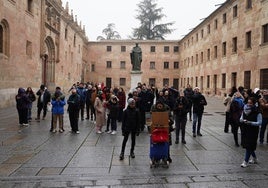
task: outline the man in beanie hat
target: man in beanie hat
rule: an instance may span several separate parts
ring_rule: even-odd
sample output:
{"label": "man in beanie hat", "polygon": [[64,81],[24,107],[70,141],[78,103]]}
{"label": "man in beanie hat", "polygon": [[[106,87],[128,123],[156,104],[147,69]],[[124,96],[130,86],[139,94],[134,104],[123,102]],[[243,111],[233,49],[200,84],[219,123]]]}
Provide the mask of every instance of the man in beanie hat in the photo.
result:
{"label": "man in beanie hat", "polygon": [[135,144],[135,139],[137,138],[135,137],[139,135],[140,127],[140,115],[138,110],[135,106],[135,101],[133,98],[129,98],[127,102],[128,104],[127,108],[124,110],[122,120],[122,134],[124,137],[122,144],[121,152],[120,156],[120,160],[123,160],[124,158],[124,153],[126,144],[128,140],[129,134],[131,134],[131,145],[130,154],[131,158],[135,158],[134,150]]}
{"label": "man in beanie hat", "polygon": [[37,105],[37,116],[36,120],[39,121],[40,121],[40,116],[42,109],[43,111],[43,117],[42,119],[44,120],[46,116],[47,112],[47,108],[48,102],[49,104],[51,99],[51,95],[50,93],[45,86],[45,85],[41,84],[43,85],[40,85],[40,89],[37,91],[36,95],[38,96]]}

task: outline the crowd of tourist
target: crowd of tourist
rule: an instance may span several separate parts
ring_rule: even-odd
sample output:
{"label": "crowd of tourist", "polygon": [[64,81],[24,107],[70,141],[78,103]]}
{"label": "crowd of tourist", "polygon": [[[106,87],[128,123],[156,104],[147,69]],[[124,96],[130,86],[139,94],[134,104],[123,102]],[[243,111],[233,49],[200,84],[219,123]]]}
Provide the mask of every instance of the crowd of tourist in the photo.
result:
{"label": "crowd of tourist", "polygon": [[[96,135],[105,132],[113,135],[118,133],[118,122],[122,122],[121,130],[124,137],[120,156],[120,160],[124,160],[124,151],[129,135],[131,135],[131,147],[130,156],[134,159],[135,137],[146,128],[146,114],[151,113],[155,108],[155,104],[161,104],[169,109],[175,123],[172,125],[175,130],[175,144],[181,143],[186,144],[185,133],[187,120],[192,121],[192,131],[193,137],[202,136],[201,129],[202,119],[204,108],[207,104],[206,98],[201,93],[198,87],[193,88],[189,85],[181,92],[173,88],[166,85],[161,89],[146,84],[138,83],[136,88],[127,94],[122,87],[109,88],[102,84],[86,83],[86,84],[78,82],[71,87],[68,92],[68,99],[66,99],[60,87],[56,87],[54,92],[49,92],[45,85],[41,85],[38,91],[35,94],[30,87],[26,90],[20,87],[16,96],[17,108],[19,116],[19,122],[21,126],[28,126],[30,121],[32,121],[32,107],[33,103],[37,98],[37,114],[36,121],[40,121],[45,119],[50,108],[52,114],[50,131],[55,134],[58,130],[61,133],[65,132],[63,123],[64,109],[65,105],[68,105],[67,109],[72,133],[79,134],[79,120],[84,121],[85,119],[94,123]],[[245,158],[241,166],[245,167],[250,163],[257,163],[257,158],[255,153],[258,137],[260,143],[263,144],[265,132],[268,121],[268,91],[257,88],[253,90],[246,90],[242,87],[237,88],[233,87],[222,103],[226,106],[226,116],[224,124],[224,132],[228,133],[230,125],[236,147],[243,146],[246,150]],[[239,128],[241,132],[241,142],[239,143],[238,134]],[[169,162],[173,161],[169,156]],[[268,144],[268,133],[266,140]],[[250,156],[254,157],[250,160]]]}

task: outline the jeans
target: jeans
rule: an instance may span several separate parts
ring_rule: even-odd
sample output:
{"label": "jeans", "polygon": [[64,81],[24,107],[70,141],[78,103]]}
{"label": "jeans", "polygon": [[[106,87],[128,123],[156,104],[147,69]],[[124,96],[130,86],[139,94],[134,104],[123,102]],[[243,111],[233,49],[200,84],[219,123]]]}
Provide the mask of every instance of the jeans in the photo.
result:
{"label": "jeans", "polygon": [[[267,124],[268,124],[268,118],[262,118],[262,123],[260,131],[260,135],[259,140],[262,144],[264,140],[264,136]],[[268,131],[267,133],[267,143],[268,141]]]}
{"label": "jeans", "polygon": [[250,150],[246,149],[245,157],[245,161],[248,163],[250,156],[254,157],[252,158],[256,158],[256,156],[255,151]]}
{"label": "jeans", "polygon": [[127,141],[128,141],[129,134],[131,134],[131,148],[130,153],[133,153],[134,152],[135,144],[136,136],[136,132],[133,131],[129,132],[128,131],[124,133],[124,137],[121,150],[121,154],[124,154],[125,149]]}
{"label": "jeans", "polygon": [[179,141],[179,137],[180,131],[181,129],[182,141],[186,140],[185,139],[185,131],[187,119],[187,115],[186,117],[180,118],[176,118],[175,124],[176,128],[175,135],[176,133],[176,141]]}
{"label": "jeans", "polygon": [[[192,130],[193,134],[200,133],[201,124],[202,118],[203,113],[193,113],[193,121]],[[196,123],[197,125],[197,131],[196,128]]]}

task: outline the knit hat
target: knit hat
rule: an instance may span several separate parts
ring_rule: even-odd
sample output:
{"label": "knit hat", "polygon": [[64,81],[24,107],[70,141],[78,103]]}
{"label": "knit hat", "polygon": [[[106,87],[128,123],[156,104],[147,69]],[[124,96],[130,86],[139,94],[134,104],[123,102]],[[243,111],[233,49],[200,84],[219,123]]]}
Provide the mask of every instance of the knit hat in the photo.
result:
{"label": "knit hat", "polygon": [[259,91],[261,90],[259,88],[255,88],[254,91],[255,94]]}
{"label": "knit hat", "polygon": [[127,102],[129,106],[131,103],[135,103],[135,100],[133,98],[129,98]]}

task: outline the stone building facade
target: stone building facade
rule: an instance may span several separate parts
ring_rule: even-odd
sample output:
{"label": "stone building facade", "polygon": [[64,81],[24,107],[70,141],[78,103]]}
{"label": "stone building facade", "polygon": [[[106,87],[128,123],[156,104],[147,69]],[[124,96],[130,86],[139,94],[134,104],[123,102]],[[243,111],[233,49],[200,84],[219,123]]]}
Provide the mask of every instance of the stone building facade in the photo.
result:
{"label": "stone building facade", "polygon": [[199,86],[203,92],[208,94],[221,95],[228,93],[228,89],[234,86],[243,86],[247,89],[254,89],[255,87],[264,88],[268,88],[268,0],[255,1],[251,0],[228,0],[183,38],[180,42],[181,49],[180,54],[180,61],[181,65],[180,74],[180,82],[183,87],[189,82],[192,86]]}
{"label": "stone building facade", "polygon": [[137,42],[141,48],[143,55],[141,67],[141,82],[154,85],[160,88],[167,84],[179,89],[185,88],[187,84],[200,87],[202,92],[211,95],[223,96],[233,86],[243,86],[248,89],[258,87],[263,89],[268,87],[268,0],[228,0],[199,24],[181,40],[163,41],[150,40],[146,41],[125,40],[103,41],[92,42],[88,40],[85,34],[85,30],[69,8],[67,3],[63,8],[61,0],[0,0],[0,108],[14,104],[14,97],[17,92],[18,87],[26,87],[30,86],[37,90],[41,83],[45,83],[52,92],[56,86],[60,86],[66,93],[72,84],[78,81],[86,82],[91,81],[97,83],[102,82],[109,87],[120,86],[127,90],[131,89],[131,71],[130,52]]}
{"label": "stone building facade", "polygon": [[32,0],[1,0],[0,3],[0,102],[0,107],[10,106],[15,103],[14,97],[19,87],[32,87],[36,91],[43,82],[50,90],[54,90],[55,86],[59,85],[65,89],[69,88],[74,81],[81,80],[81,73],[87,60],[87,39],[84,28],[77,23],[76,17],[69,13],[68,3],[63,9],[61,0],[42,0],[38,1]]}
{"label": "stone building facade", "polygon": [[141,76],[141,82],[144,83],[162,88],[165,83],[178,89],[179,75],[179,45],[178,41],[154,41],[118,40],[111,41],[107,41],[89,42],[88,46],[89,54],[88,53],[89,63],[85,80],[89,80],[95,83],[103,82],[109,87],[119,86],[124,88],[127,91],[134,88],[130,88],[131,84],[131,74],[132,66],[130,56],[133,47],[134,47],[137,42],[142,51]]}

